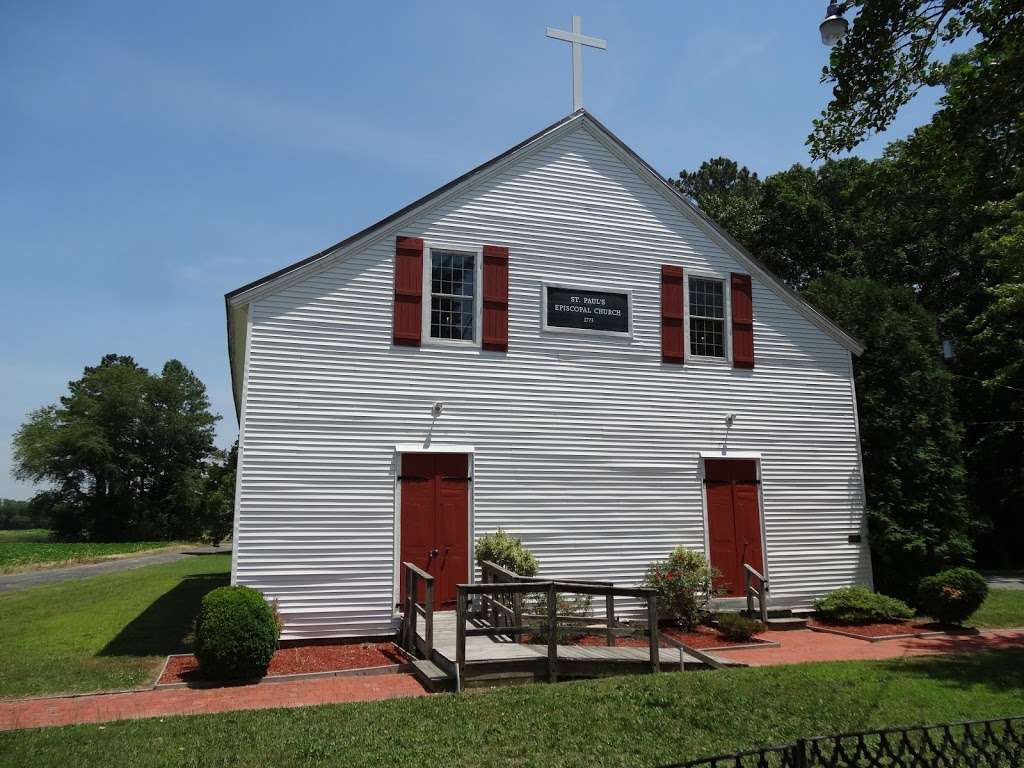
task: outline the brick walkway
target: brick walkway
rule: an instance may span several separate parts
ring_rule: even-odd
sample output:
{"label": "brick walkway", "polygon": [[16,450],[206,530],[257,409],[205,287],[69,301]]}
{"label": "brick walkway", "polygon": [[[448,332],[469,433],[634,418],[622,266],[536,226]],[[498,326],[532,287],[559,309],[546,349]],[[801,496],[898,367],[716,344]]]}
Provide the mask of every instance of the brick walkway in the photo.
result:
{"label": "brick walkway", "polygon": [[0,701],[0,730],[99,722],[161,716],[211,713],[238,710],[288,707],[386,699],[426,695],[426,691],[410,673],[357,677],[335,677],[285,683],[269,683],[209,689],[192,689],[188,688],[77,696]]}
{"label": "brick walkway", "polygon": [[766,631],[759,638],[779,642],[781,647],[715,652],[719,656],[743,662],[751,666],[766,666],[807,662],[853,660],[881,660],[913,656],[963,653],[1012,648],[1024,648],[1024,630],[999,630],[985,631],[975,635],[939,635],[922,638],[898,639],[872,642],[808,630]]}
{"label": "brick walkway", "polygon": [[[410,673],[362,677],[336,677],[284,683],[270,683],[210,689],[149,690],[136,692],[0,701],[0,730],[101,722],[126,719],[364,701],[427,695],[425,690]],[[715,652],[722,656],[756,666],[822,661],[857,660],[880,660],[910,656],[964,653],[1007,648],[1024,648],[1024,630],[995,630],[973,635],[890,640],[875,643],[807,630],[781,632],[766,631],[761,637],[781,643],[781,647]]]}

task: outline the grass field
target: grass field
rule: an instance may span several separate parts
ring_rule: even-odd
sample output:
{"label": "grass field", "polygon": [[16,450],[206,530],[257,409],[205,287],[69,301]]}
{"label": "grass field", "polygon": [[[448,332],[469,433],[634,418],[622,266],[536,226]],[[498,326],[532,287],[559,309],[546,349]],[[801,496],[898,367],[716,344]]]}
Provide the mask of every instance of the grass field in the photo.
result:
{"label": "grass field", "polygon": [[470,766],[567,768],[571,766],[655,766],[679,760],[839,731],[1024,713],[1024,652],[1004,651],[969,657],[941,657],[885,662],[845,662],[719,672],[679,673],[552,685],[539,684],[485,692],[383,702],[134,721],[0,734],[0,764],[27,768],[70,764],[80,768],[95,766],[347,766]]}
{"label": "grass field", "polygon": [[23,542],[49,542],[51,534],[50,530],[38,528],[40,529],[0,529],[0,544],[4,543]]}
{"label": "grass field", "polygon": [[1024,590],[1012,589],[991,589],[988,597],[981,607],[968,621],[968,625],[980,628],[1024,628]]}
{"label": "grass field", "polygon": [[153,681],[166,654],[181,650],[202,596],[209,590],[227,583],[231,556],[218,554],[188,557],[171,563],[0,594],[0,698],[48,693],[126,688]]}
{"label": "grass field", "polygon": [[43,529],[0,530],[0,574],[27,569],[90,562],[106,559],[112,556],[124,555],[167,547],[170,542],[70,543],[49,541],[49,532]]}

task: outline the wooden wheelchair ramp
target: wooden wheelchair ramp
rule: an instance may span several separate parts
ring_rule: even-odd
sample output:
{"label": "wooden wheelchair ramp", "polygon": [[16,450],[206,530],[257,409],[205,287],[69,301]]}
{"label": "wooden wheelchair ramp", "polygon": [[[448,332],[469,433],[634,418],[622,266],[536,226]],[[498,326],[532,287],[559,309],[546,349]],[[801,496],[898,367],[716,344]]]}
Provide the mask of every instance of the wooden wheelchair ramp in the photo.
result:
{"label": "wooden wheelchair ramp", "polygon": [[[460,585],[456,611],[434,611],[430,597],[434,589],[428,574],[406,562],[406,599],[400,642],[409,651],[422,658],[414,664],[417,675],[431,690],[460,690],[464,688],[650,672],[713,669],[740,665],[683,645],[658,633],[656,599],[652,591],[644,588],[623,588],[600,582],[555,582],[518,576],[491,563],[484,563],[482,583]],[[605,616],[558,616],[558,595],[573,593],[604,597]],[[645,625],[626,626],[615,620],[614,606],[616,597],[638,598],[647,602],[648,620]],[[607,646],[558,644],[557,637],[568,635],[602,635]],[[531,616],[522,606],[524,594],[546,594],[544,614]],[[616,636],[645,635],[647,647],[614,646]],[[546,643],[528,642],[541,628],[546,636]],[[422,603],[415,598],[420,594],[427,594]]]}

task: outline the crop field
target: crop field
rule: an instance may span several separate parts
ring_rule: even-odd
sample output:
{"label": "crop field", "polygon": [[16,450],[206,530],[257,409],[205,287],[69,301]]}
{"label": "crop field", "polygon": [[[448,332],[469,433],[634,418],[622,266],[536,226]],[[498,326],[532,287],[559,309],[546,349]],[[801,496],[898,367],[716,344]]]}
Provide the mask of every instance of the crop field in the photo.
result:
{"label": "crop field", "polygon": [[167,547],[169,542],[120,542],[112,543],[80,542],[68,543],[50,541],[48,531],[41,529],[23,530],[0,530],[0,572],[7,573],[27,569],[98,561],[114,556],[124,555]]}

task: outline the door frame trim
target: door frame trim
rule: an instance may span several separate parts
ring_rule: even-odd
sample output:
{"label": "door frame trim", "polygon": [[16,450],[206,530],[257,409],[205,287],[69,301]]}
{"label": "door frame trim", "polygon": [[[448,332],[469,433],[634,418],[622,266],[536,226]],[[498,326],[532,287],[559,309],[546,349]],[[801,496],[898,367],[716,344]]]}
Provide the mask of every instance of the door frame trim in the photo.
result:
{"label": "door frame trim", "polygon": [[466,455],[469,475],[474,481],[468,483],[467,494],[468,535],[467,548],[468,557],[467,570],[467,583],[472,583],[474,574],[475,507],[475,452],[472,446],[452,445],[437,445],[397,444],[395,448],[392,464],[392,481],[394,488],[392,577],[392,619],[396,620],[400,618],[399,601],[400,591],[401,539],[401,494],[402,456],[406,453],[440,453]]}
{"label": "door frame trim", "polygon": [[[753,461],[755,465],[759,511],[759,519],[761,542],[763,557],[763,574],[770,584],[771,579],[766,534],[766,510],[764,502],[764,489],[761,454],[757,452],[721,451],[701,451],[698,461],[698,480],[700,485],[704,556],[711,565],[710,538],[706,484],[706,470],[705,461],[710,460],[726,460]],[[741,599],[730,597],[718,598],[721,599]]]}

